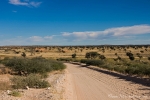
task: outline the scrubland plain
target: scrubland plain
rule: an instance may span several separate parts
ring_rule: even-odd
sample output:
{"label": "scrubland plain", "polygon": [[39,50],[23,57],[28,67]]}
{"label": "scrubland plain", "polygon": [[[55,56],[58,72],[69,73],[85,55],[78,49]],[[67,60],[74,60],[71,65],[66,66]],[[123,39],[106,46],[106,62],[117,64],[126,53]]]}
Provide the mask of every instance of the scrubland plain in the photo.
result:
{"label": "scrubland plain", "polygon": [[30,97],[33,100],[48,100],[46,99],[55,100],[113,100],[111,99],[120,100],[120,99],[127,100],[148,100],[150,97],[150,45],[103,45],[101,46],[0,46],[0,89],[1,93],[0,100],[16,100],[16,98],[20,98],[22,100],[28,100]]}

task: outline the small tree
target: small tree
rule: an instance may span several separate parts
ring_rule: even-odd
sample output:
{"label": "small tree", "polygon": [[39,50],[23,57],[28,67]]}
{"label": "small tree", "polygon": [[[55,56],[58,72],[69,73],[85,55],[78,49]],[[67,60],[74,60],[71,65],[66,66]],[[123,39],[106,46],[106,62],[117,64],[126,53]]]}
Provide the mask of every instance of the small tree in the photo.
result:
{"label": "small tree", "polygon": [[85,58],[86,58],[89,59],[87,58],[96,59],[94,58],[98,57],[99,54],[96,52],[88,52],[87,54],[86,52]]}
{"label": "small tree", "polygon": [[25,52],[22,52],[21,57],[22,55],[25,59],[26,55]]}
{"label": "small tree", "polygon": [[142,50],[139,52],[144,53],[144,51]]}
{"label": "small tree", "polygon": [[134,60],[135,59],[132,53],[131,52],[127,52],[126,54],[129,58],[130,60]]}
{"label": "small tree", "polygon": [[119,55],[117,58],[118,63],[121,59],[121,57]]}
{"label": "small tree", "polygon": [[86,53],[85,58],[89,59],[90,57],[90,53]]}
{"label": "small tree", "polygon": [[106,57],[103,55],[99,55],[99,59],[104,60]]}
{"label": "small tree", "polygon": [[34,53],[35,56],[34,48],[31,47],[30,50],[31,55],[30,55],[31,57]]}
{"label": "small tree", "polygon": [[129,57],[130,60],[134,60],[135,59],[134,56],[129,56]]}
{"label": "small tree", "polygon": [[141,61],[142,57],[140,54],[141,53],[137,53],[138,58],[139,56],[139,61]]}
{"label": "small tree", "polygon": [[72,58],[76,58],[76,54],[72,54]]}
{"label": "small tree", "polygon": [[149,62],[150,61],[150,57],[148,57]]}
{"label": "small tree", "polygon": [[91,56],[91,60],[93,58],[96,58],[99,54],[96,52],[90,52]]}
{"label": "small tree", "polygon": [[128,56],[132,56],[134,55],[130,52],[127,52],[126,55]]}

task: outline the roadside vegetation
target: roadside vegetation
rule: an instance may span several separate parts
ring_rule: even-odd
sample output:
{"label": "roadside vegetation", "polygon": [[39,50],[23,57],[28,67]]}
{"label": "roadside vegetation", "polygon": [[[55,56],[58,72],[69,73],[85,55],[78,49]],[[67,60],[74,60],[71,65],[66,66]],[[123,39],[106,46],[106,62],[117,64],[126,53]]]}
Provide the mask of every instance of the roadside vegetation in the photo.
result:
{"label": "roadside vegetation", "polygon": [[132,62],[127,60],[123,60],[119,62],[115,62],[111,59],[102,61],[103,60],[99,60],[93,59],[95,60],[91,59],[83,59],[82,58],[81,63],[86,63],[88,65],[92,65],[97,66],[101,68],[107,69],[111,71],[116,71],[120,73],[131,75],[136,75],[141,77],[146,76],[150,77],[150,63],[139,62],[137,61],[132,61]]}
{"label": "roadside vegetation", "polygon": [[94,53],[97,55],[99,55],[99,59],[94,56],[95,58],[94,60],[93,57],[87,57],[87,54],[89,55],[89,53],[88,53],[85,55],[86,56],[84,57],[88,59],[80,59],[82,60],[79,62],[84,63],[86,63],[88,65],[92,65],[97,66],[101,68],[108,69],[106,70],[114,71],[125,74],[132,75],[136,75],[140,77],[146,76],[150,77],[150,63],[148,62],[142,62],[140,61],[139,63],[139,60],[135,60],[134,62],[134,58],[132,53],[127,53],[127,56],[129,56],[129,59],[123,59],[120,57],[119,56],[115,59],[105,59],[106,58],[104,56],[101,58],[104,58],[104,59],[100,59],[102,55]]}
{"label": "roadside vegetation", "polygon": [[[2,60],[1,61],[2,64],[11,70],[9,73],[15,76],[10,79],[12,84],[12,88],[17,89],[24,89],[27,85],[30,88],[45,88],[50,86],[50,84],[44,79],[47,78],[49,72],[58,70],[62,70],[66,68],[66,66],[62,63],[55,60],[42,58],[43,57],[29,58],[21,57],[19,58],[16,57],[12,58],[6,58]],[[1,87],[3,89],[5,89],[6,86],[7,88],[6,84],[4,88]]]}
{"label": "roadside vegetation", "polygon": [[[121,73],[131,75],[136,75],[142,77],[150,77],[150,45],[102,45],[92,46],[88,45],[90,46],[20,46],[14,47],[16,46],[9,47],[5,46],[0,47],[0,59],[4,59],[0,61],[0,63],[6,66],[5,68],[3,67],[0,68],[0,73],[5,74],[9,73],[13,75],[16,75],[18,79],[25,81],[27,77],[32,76],[33,79],[33,74],[38,75],[39,75],[40,81],[47,77],[49,72],[57,70],[62,70],[66,67],[63,64],[63,62],[74,62],[77,64],[81,63],[85,63],[88,65],[92,65],[97,66],[101,68],[107,69],[111,71],[115,71]],[[42,88],[44,86],[42,85],[37,86]],[[53,59],[57,59],[55,60],[51,60]],[[22,78],[24,79],[20,79],[20,77]],[[27,86],[28,82],[26,82]],[[18,88],[20,87],[15,87]]]}
{"label": "roadside vegetation", "polygon": [[30,59],[28,58],[18,58],[17,57],[9,59],[7,58],[2,61],[2,63],[13,71],[17,73],[15,74],[19,74],[22,75],[34,73],[37,74],[41,74],[41,75],[49,72],[57,70],[61,70],[65,69],[65,65],[63,65],[63,63],[50,59],[51,60],[40,57]]}

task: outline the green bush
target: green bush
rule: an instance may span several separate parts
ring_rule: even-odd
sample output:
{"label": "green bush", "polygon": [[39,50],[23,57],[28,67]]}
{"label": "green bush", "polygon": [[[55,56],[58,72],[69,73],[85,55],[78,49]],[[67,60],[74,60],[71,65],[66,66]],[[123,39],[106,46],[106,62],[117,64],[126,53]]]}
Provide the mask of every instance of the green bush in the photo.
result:
{"label": "green bush", "polygon": [[125,71],[126,67],[122,66],[118,66],[114,67],[114,70],[121,73],[125,73]]}
{"label": "green bush", "polygon": [[114,66],[112,65],[106,64],[108,65],[101,66],[102,68],[107,69],[111,71],[115,70],[114,69]]}
{"label": "green bush", "polygon": [[87,63],[85,64],[90,65],[99,66],[104,64],[105,63],[101,60],[89,59],[83,59],[82,58],[81,63]]}
{"label": "green bush", "polygon": [[24,87],[28,85],[25,83],[25,77],[17,76],[14,77],[10,79],[13,84],[13,88],[17,89],[22,88],[26,88]]}
{"label": "green bush", "polygon": [[148,57],[149,62],[150,61],[150,57]]}
{"label": "green bush", "polygon": [[40,58],[34,58],[30,59],[26,58],[17,58],[7,59],[3,61],[3,63],[6,67],[7,66],[17,72],[23,71],[29,73],[27,74],[35,73],[39,73],[41,74],[49,72],[55,70],[62,70],[66,68],[64,64],[60,62],[54,60],[50,60],[39,57]]}
{"label": "green bush", "polygon": [[74,54],[76,53],[72,54],[72,58],[76,58],[76,54]]}
{"label": "green bush", "polygon": [[21,97],[21,93],[17,91],[13,91],[9,94],[12,96],[19,97]]}
{"label": "green bush", "polygon": [[150,77],[150,64],[148,63],[139,62],[133,61],[122,60],[121,62],[115,62],[115,63],[110,60],[105,60],[105,61],[93,59],[83,59],[82,58],[81,63],[86,63],[88,65],[92,65],[100,67],[105,69],[112,70],[116,71],[120,73],[134,75],[140,76],[144,76],[145,75]]}
{"label": "green bush", "polygon": [[137,64],[134,63],[130,65],[125,69],[125,72],[129,74],[132,74],[141,75],[139,76],[144,75],[150,75],[150,70],[149,72],[150,66],[149,65],[140,63],[135,63]]}
{"label": "green bush", "polygon": [[96,52],[87,52],[85,56],[85,58],[89,59],[88,58],[94,59],[97,58],[99,54]]}
{"label": "green bush", "polygon": [[18,76],[16,76],[12,78],[11,77],[11,81],[13,85],[13,88],[17,89],[22,88],[22,89],[26,87],[27,86],[29,86],[31,88],[35,88],[36,87],[41,88],[45,88],[50,86],[50,85],[47,81],[43,80],[41,76],[36,74],[31,74],[26,77]]}
{"label": "green bush", "polygon": [[59,61],[63,61],[68,62],[69,61],[73,61],[73,59],[71,58],[60,58],[56,60]]}

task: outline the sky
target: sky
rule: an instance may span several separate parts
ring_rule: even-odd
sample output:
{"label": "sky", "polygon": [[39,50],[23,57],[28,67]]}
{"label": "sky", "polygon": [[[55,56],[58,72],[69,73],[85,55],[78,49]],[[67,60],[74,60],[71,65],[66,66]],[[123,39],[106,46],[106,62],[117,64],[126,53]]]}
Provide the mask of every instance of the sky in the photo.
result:
{"label": "sky", "polygon": [[139,44],[150,44],[150,0],[1,0],[0,3],[0,46],[9,45],[107,45],[105,44],[114,45]]}

